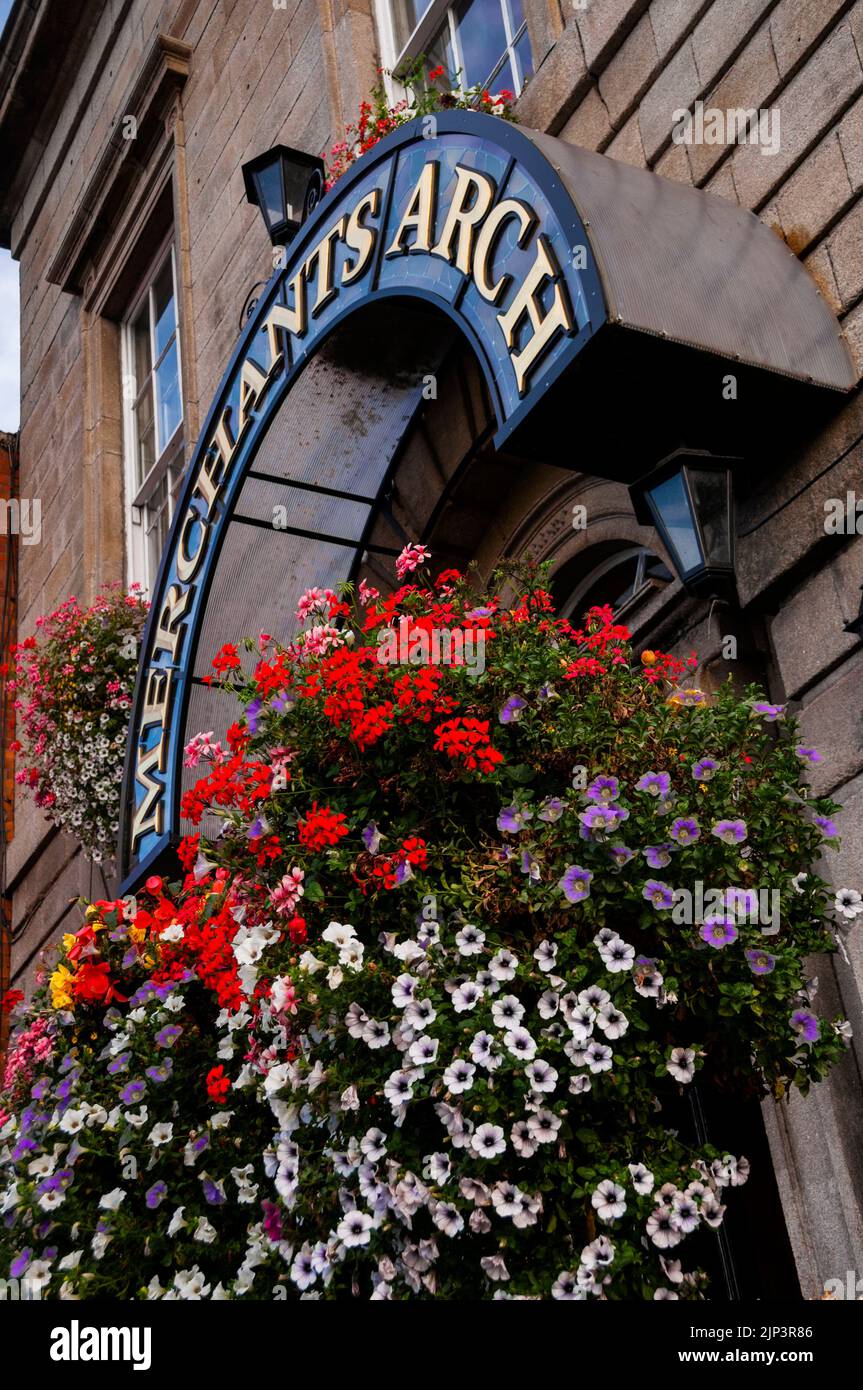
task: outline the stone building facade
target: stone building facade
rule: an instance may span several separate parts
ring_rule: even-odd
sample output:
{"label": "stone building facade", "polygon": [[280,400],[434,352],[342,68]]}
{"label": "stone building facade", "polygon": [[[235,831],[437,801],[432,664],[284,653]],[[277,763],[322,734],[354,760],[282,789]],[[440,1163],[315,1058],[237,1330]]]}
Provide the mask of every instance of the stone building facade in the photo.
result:
{"label": "stone building facade", "polygon": [[[841,323],[859,378],[863,356],[863,0],[483,0],[457,5],[388,0],[17,0],[0,42],[0,137],[7,154],[0,180],[0,233],[21,266],[22,384],[19,492],[42,500],[42,544],[18,550],[18,633],[72,592],[89,601],[107,581],[150,580],[174,493],[238,334],[245,304],[272,270],[271,249],[258,213],[246,200],[241,165],[275,143],[319,153],[339,138],[383,68],[418,50],[458,59],[469,78],[514,88],[519,123],[751,209],[798,257]],[[845,804],[843,849],[828,861],[835,882],[860,887],[863,876],[863,644],[853,625],[862,607],[863,523],[837,534],[825,528],[825,503],[863,494],[863,398],[856,388],[823,412],[784,422],[782,448],[759,461],[737,498],[737,595],[734,610],[686,597],[658,536],[636,520],[627,489],[579,454],[577,439],[549,439],[545,458],[526,469],[485,449],[490,410],[467,352],[442,367],[439,400],[406,444],[383,528],[491,570],[502,557],[549,559],[562,605],[616,601],[640,644],[699,651],[704,681],[753,673],[800,714],[805,737],[823,753],[811,783]],[[856,1039],[842,1066],[807,1099],[764,1109],[764,1121],[797,1276],[804,1297],[817,1297],[824,1281],[863,1267],[863,935],[851,933],[846,955],[817,963],[822,999],[853,1022]],[[13,913],[12,972],[26,981],[42,946],[62,932],[79,894],[101,894],[102,876],[24,800],[19,800],[4,873]],[[678,139],[682,112],[773,112],[772,144]],[[146,415],[137,353],[142,333],[151,354],[142,372],[156,382],[156,419]],[[609,384],[609,408],[625,408],[626,380]],[[572,508],[585,505],[590,524],[575,530]],[[738,662],[726,662],[728,635],[737,638]]]}

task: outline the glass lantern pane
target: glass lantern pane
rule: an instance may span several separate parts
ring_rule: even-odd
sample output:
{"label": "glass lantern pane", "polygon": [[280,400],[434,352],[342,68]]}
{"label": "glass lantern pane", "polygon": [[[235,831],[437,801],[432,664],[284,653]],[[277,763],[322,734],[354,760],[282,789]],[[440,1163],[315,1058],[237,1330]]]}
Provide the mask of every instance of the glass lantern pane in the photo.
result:
{"label": "glass lantern pane", "polygon": [[463,60],[463,70],[460,76],[461,87],[469,87],[485,82],[494,71],[507,48],[506,32],[500,0],[460,0],[455,12]]}
{"label": "glass lantern pane", "polygon": [[310,176],[310,169],[303,164],[286,163],[282,165],[285,184],[285,216],[289,222],[301,223],[303,216],[305,199],[309,184]]}
{"label": "glass lantern pane", "polygon": [[708,565],[731,566],[731,534],[728,501],[728,483],[726,470],[711,471],[691,468],[688,472],[690,486],[705,548],[705,560]]}
{"label": "glass lantern pane", "polygon": [[675,557],[681,577],[698,567],[703,562],[682,470],[650,490],[649,496],[659,518],[658,527],[666,544],[675,552]]}
{"label": "glass lantern pane", "polygon": [[254,180],[258,195],[259,205],[269,229],[284,220],[284,193],[281,176],[281,161],[275,158],[272,163],[266,165],[254,174]]}

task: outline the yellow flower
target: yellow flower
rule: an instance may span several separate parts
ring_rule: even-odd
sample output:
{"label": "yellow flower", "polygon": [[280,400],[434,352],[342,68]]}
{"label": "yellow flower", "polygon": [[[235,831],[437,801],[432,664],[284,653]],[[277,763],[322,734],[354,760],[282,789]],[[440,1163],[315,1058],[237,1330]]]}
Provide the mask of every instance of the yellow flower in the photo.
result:
{"label": "yellow flower", "polygon": [[75,935],[71,933],[65,933],[62,939],[63,948],[68,954],[68,952],[74,944],[76,939]]}
{"label": "yellow flower", "polygon": [[50,978],[49,985],[52,1006],[57,1010],[71,1007],[72,1003],[71,987],[75,977],[73,973],[66,966],[61,964]]}

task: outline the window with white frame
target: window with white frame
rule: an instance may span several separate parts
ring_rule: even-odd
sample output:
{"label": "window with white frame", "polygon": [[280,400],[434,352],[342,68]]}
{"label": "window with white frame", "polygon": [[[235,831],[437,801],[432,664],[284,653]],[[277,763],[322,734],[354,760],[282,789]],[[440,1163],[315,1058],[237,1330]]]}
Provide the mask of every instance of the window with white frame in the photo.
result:
{"label": "window with white frame", "polygon": [[124,427],[129,581],[137,581],[152,591],[173,514],[183,467],[183,414],[175,265],[172,245],[164,245],[123,323]]}
{"label": "window with white frame", "polygon": [[393,70],[424,53],[431,68],[440,64],[462,89],[480,85],[494,92],[507,88],[518,97],[532,71],[530,46],[522,0],[429,0],[379,0],[378,9],[384,51]]}

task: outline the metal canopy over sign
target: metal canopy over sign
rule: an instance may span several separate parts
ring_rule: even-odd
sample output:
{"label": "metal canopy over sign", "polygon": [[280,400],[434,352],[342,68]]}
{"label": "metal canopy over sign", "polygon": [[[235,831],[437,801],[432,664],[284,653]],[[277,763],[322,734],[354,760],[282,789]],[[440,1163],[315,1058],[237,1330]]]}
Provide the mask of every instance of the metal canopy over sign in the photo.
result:
{"label": "metal canopy over sign", "polygon": [[[267,618],[278,636],[290,639],[292,601],[304,584],[332,582],[356,569],[398,443],[421,399],[422,378],[370,361],[363,389],[363,419],[378,421],[377,436],[358,439],[341,398],[335,422],[325,419],[339,365],[326,356],[334,332],[349,317],[391,298],[434,305],[468,340],[483,372],[498,425],[497,444],[508,437],[606,319],[605,299],[584,225],[563,183],[529,137],[510,124],[471,111],[411,122],[380,143],[342,178],[301,231],[263,293],[232,357],[191,461],[152,598],[128,742],[119,852],[123,891],[130,891],[180,838],[183,747],[191,733],[223,721],[219,693],[203,682],[212,656],[220,643],[255,633]],[[237,617],[236,597],[255,583],[268,591],[258,608],[239,608],[250,623],[245,632],[225,631]],[[441,325],[423,326],[431,353],[444,342]],[[368,408],[377,391],[382,409]]]}

